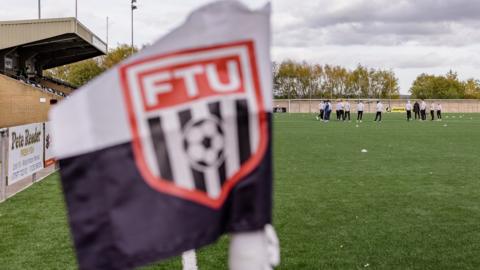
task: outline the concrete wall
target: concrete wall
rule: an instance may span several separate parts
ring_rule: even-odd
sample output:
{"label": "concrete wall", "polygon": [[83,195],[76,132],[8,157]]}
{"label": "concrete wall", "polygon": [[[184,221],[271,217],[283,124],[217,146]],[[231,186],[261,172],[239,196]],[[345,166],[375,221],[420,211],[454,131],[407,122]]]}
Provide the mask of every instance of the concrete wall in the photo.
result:
{"label": "concrete wall", "polygon": [[[443,112],[460,113],[480,113],[480,100],[426,100],[428,107],[433,102],[442,104]],[[289,112],[296,113],[310,113],[317,112],[320,100],[274,100],[274,106],[285,107]],[[389,106],[394,107],[404,107],[406,103],[406,100],[382,100],[385,107]],[[365,105],[365,112],[375,112],[375,106],[376,100],[363,100]],[[356,107],[357,99],[349,100],[352,106],[352,111],[356,111]],[[336,99],[332,103],[335,109]],[[411,99],[412,104],[416,101]]]}
{"label": "concrete wall", "polygon": [[[37,88],[18,81],[3,75],[0,75],[0,128],[21,125],[31,123],[48,121],[48,112],[51,108],[50,101],[52,99],[61,100],[61,97],[51,94],[43,92]],[[45,102],[41,102],[41,98],[45,98]]]}

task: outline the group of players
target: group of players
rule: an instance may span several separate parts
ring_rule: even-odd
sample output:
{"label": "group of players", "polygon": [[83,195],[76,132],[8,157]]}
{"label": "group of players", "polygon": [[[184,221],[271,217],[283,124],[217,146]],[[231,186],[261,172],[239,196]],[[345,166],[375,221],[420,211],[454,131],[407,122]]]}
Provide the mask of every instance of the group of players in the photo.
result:
{"label": "group of players", "polygon": [[[417,100],[412,107],[410,101],[408,101],[405,107],[407,114],[407,119],[408,121],[412,120],[412,108],[413,106],[413,111],[415,114],[415,120],[423,120],[423,121],[427,120],[427,110],[428,106],[426,102],[422,99],[420,103]],[[440,103],[436,103],[432,102],[430,105],[430,113],[431,121],[435,120],[435,111],[438,120],[442,120],[442,106]]]}
{"label": "group of players", "polygon": [[[428,106],[423,98],[420,102],[416,101],[413,106],[409,100],[405,106],[407,121],[412,121],[412,110],[414,113],[415,120],[420,120],[424,121],[427,120],[427,110]],[[351,121],[351,105],[348,100],[346,101],[338,100],[335,106],[336,116],[337,121]],[[330,100],[322,101],[319,103],[319,113],[316,118],[324,122],[329,122],[333,110],[333,106]],[[430,105],[430,111],[431,121],[435,120],[435,111],[438,120],[441,121],[442,117],[442,105],[439,103],[432,103]],[[380,100],[376,102],[376,112],[375,121],[381,122],[384,109],[383,103]],[[365,107],[364,103],[361,100],[357,102],[357,122],[363,122],[363,114]],[[391,109],[387,107],[387,112]]]}

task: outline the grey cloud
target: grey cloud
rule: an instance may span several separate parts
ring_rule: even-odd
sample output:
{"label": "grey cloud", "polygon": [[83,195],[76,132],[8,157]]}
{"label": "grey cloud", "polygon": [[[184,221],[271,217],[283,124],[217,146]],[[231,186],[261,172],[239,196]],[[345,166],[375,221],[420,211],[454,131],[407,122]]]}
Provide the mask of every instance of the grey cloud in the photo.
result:
{"label": "grey cloud", "polygon": [[356,28],[354,23],[352,29],[363,34],[375,34],[380,35],[394,33],[398,35],[431,35],[448,34],[452,33],[454,27],[452,23],[443,22],[435,23],[429,22],[425,23],[411,22],[402,23],[394,22],[396,23],[374,22],[367,22],[369,23],[359,24]]}
{"label": "grey cloud", "polygon": [[397,46],[406,44],[448,46],[457,47],[480,43],[480,32],[479,30],[480,22],[476,22],[466,25],[454,22],[424,23],[411,22],[405,23],[391,23],[375,22],[373,23],[341,23],[324,27],[310,27],[306,25],[301,25],[280,31],[275,31],[276,46],[297,44],[295,46],[323,45],[351,45],[353,44],[372,45]]}
{"label": "grey cloud", "polygon": [[[464,37],[460,39],[455,38],[450,40],[449,38],[460,33],[453,24],[433,24],[409,23],[404,25],[400,24],[370,23],[363,24],[359,23],[343,23],[319,28],[315,28],[304,26],[299,26],[290,30],[275,31],[275,37],[276,45],[302,46],[321,45],[349,45],[353,44],[376,45],[395,46],[404,44],[415,43],[429,45],[436,42],[458,46],[460,42],[471,38],[469,37]],[[431,36],[436,36],[436,39],[432,39]]]}
{"label": "grey cloud", "polygon": [[[449,23],[445,22],[439,23],[414,23],[410,22],[405,24],[397,23],[369,23],[339,24],[318,29],[326,36],[323,40],[326,44],[336,44],[340,45],[357,44],[375,45],[396,46],[406,44],[428,45],[451,46],[464,46],[479,42],[480,33],[475,26],[466,26],[456,23]],[[309,28],[312,32],[314,28]]]}
{"label": "grey cloud", "polygon": [[[310,4],[302,8],[297,7],[291,11],[297,19],[289,23],[276,23],[279,27],[275,29],[275,34],[281,36],[283,40],[276,44],[303,46],[314,45],[349,45],[353,44],[374,45],[397,46],[406,44],[452,46],[463,46],[480,43],[480,33],[479,29],[480,23],[480,1],[472,0],[401,0],[397,1],[383,0],[371,0],[343,1],[341,6],[331,1],[315,1],[315,5]],[[281,17],[277,16],[274,21],[281,22]]]}
{"label": "grey cloud", "polygon": [[[398,1],[372,0],[361,0],[337,9],[331,8],[322,9],[320,6],[326,4],[323,1],[319,3],[319,8],[314,11],[307,14],[307,20],[311,26],[326,26],[339,23],[349,23],[358,22],[362,23],[369,22],[403,23],[408,22],[432,22],[459,21],[478,20],[478,15],[480,12],[480,1],[472,0],[402,0]],[[322,12],[317,12],[320,10],[325,10]]]}

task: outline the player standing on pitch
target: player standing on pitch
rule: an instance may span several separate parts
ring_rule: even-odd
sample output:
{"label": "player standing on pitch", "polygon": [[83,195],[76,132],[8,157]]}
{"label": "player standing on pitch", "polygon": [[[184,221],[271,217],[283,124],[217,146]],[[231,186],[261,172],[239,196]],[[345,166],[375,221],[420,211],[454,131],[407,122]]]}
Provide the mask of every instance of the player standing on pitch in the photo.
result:
{"label": "player standing on pitch", "polygon": [[351,120],[351,116],[350,112],[351,110],[351,106],[349,102],[347,101],[349,100],[345,101],[345,112],[343,120],[346,120],[348,118],[349,123]]}
{"label": "player standing on pitch", "polygon": [[359,101],[357,105],[357,122],[362,122],[363,118],[364,105],[362,101]]}
{"label": "player standing on pitch", "polygon": [[431,121],[434,121],[435,113],[435,104],[433,101],[430,106],[430,109]]}
{"label": "player standing on pitch", "polygon": [[412,104],[411,106],[410,100],[408,100],[405,109],[406,107],[407,117],[407,121],[410,121],[412,118],[411,109],[412,111]]}
{"label": "player standing on pitch", "polygon": [[378,119],[379,124],[382,120],[383,105],[380,100],[378,100],[376,106],[376,113],[375,120],[373,121],[377,121]]}
{"label": "player standing on pitch", "polygon": [[438,103],[436,108],[437,112],[437,120],[440,121],[442,120],[442,105],[439,103]]}
{"label": "player standing on pitch", "polygon": [[420,106],[418,102],[419,101],[415,101],[413,108],[413,110],[415,114],[415,120],[419,120],[421,119],[420,112]]}
{"label": "player standing on pitch", "polygon": [[427,105],[423,98],[420,105],[421,120],[424,121],[426,120],[426,111]]}
{"label": "player standing on pitch", "polygon": [[343,112],[344,114],[343,108],[343,104],[341,100],[338,100],[336,106],[336,113],[337,121],[343,120]]}
{"label": "player standing on pitch", "polygon": [[319,103],[319,114],[316,118],[318,119],[316,120],[322,120],[324,119],[325,103],[323,100]]}
{"label": "player standing on pitch", "polygon": [[325,123],[328,123],[329,122],[332,109],[332,105],[330,101],[328,99],[327,102],[325,104],[324,115],[324,119],[323,119]]}

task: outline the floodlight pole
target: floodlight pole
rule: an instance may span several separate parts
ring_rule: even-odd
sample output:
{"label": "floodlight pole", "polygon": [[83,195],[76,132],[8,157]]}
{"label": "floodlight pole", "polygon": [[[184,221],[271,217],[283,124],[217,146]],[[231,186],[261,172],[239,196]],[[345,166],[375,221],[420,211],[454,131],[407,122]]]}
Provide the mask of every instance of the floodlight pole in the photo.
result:
{"label": "floodlight pole", "polygon": [[312,97],[312,88],[313,86],[311,80],[309,83],[309,113],[311,113]]}
{"label": "floodlight pole", "polygon": [[107,15],[106,20],[106,38],[107,48],[107,52],[108,54],[109,46],[109,18]]}
{"label": "floodlight pole", "polygon": [[75,31],[77,34],[78,30],[78,0],[75,0]]}
{"label": "floodlight pole", "polygon": [[137,9],[137,6],[134,4],[138,1],[136,0],[131,0],[131,53],[133,56],[134,50],[134,20],[133,14],[134,16],[134,10]]}
{"label": "floodlight pole", "polygon": [[393,90],[393,84],[392,86],[393,81],[392,81],[394,77],[393,75],[393,78],[390,78],[390,82],[389,97],[389,104],[390,110],[392,110],[391,105],[391,94]]}
{"label": "floodlight pole", "polygon": [[41,19],[41,0],[38,0],[38,19]]}

